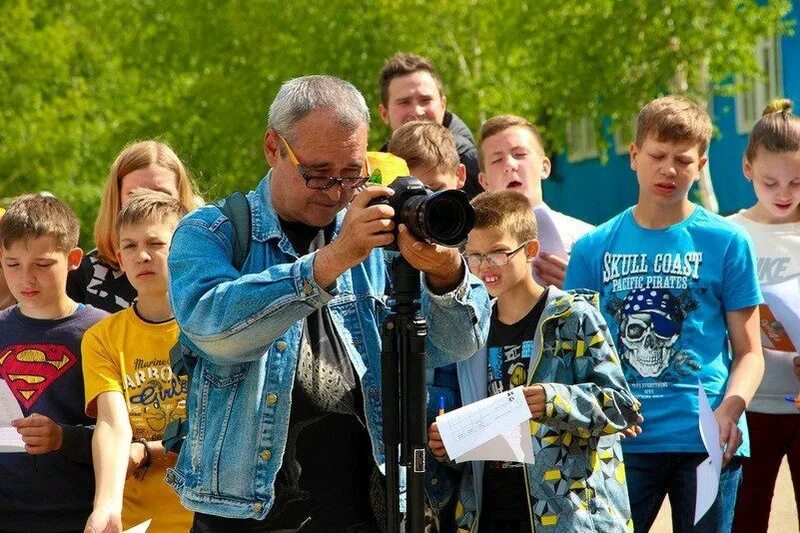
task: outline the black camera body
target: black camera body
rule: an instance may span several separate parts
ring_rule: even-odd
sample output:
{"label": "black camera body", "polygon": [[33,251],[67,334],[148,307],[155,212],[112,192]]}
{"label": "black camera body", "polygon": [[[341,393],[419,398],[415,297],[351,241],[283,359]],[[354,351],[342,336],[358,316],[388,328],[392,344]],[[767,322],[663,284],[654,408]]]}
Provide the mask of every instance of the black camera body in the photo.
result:
{"label": "black camera body", "polygon": [[[429,189],[418,179],[411,176],[397,177],[388,187],[395,191],[394,196],[374,199],[369,205],[383,204],[391,206],[395,211],[394,221],[396,225],[405,224],[417,239],[447,247],[459,247],[465,243],[475,221],[475,214],[468,197],[462,190],[450,190],[434,192]],[[396,239],[387,249],[394,250],[398,249]]]}

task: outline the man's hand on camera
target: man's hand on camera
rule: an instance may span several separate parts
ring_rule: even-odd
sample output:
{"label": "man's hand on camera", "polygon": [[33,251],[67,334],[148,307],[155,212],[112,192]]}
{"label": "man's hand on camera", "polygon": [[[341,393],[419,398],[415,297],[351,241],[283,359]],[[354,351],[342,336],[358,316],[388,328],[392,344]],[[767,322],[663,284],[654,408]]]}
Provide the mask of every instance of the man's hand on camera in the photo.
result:
{"label": "man's hand on camera", "polygon": [[457,249],[429,244],[416,239],[404,224],[401,224],[398,231],[398,247],[402,254],[413,267],[426,273],[428,286],[434,293],[441,294],[454,290],[464,277],[464,268],[462,259]]}
{"label": "man's hand on camera", "polygon": [[380,197],[393,195],[394,191],[386,187],[372,186],[360,192],[353,200],[349,206],[343,222],[341,231],[334,241],[320,250],[314,260],[314,277],[320,287],[328,287],[343,273],[364,260],[374,248],[389,245],[394,239],[393,207],[385,205],[368,206],[369,202]]}

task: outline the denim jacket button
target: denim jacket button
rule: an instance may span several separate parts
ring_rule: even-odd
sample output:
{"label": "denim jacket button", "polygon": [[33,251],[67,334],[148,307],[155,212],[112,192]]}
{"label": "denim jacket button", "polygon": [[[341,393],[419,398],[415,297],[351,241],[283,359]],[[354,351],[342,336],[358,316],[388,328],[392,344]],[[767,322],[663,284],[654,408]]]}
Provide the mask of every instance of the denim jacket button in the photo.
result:
{"label": "denim jacket button", "polygon": [[305,279],[303,282],[303,291],[306,296],[310,296],[313,292],[313,287],[309,281],[309,280]]}
{"label": "denim jacket button", "polygon": [[259,512],[262,508],[262,504],[259,502],[257,502],[253,504],[252,507],[254,511]]}
{"label": "denim jacket button", "polygon": [[173,472],[172,471],[168,471],[166,475],[166,482],[169,483],[173,483],[175,480],[175,476]]}
{"label": "denim jacket button", "polygon": [[438,479],[436,478],[432,478],[430,482],[432,486],[433,485],[434,486],[438,484]]}
{"label": "denim jacket button", "polygon": [[276,346],[279,351],[282,351],[286,349],[287,345],[287,343],[286,342],[281,340],[276,343]]}
{"label": "denim jacket button", "polygon": [[278,396],[274,393],[270,393],[269,395],[268,393],[266,400],[268,404],[272,405],[276,404],[278,400]]}
{"label": "denim jacket button", "polygon": [[270,450],[266,449],[261,452],[260,457],[262,460],[267,461],[271,459],[272,454]]}

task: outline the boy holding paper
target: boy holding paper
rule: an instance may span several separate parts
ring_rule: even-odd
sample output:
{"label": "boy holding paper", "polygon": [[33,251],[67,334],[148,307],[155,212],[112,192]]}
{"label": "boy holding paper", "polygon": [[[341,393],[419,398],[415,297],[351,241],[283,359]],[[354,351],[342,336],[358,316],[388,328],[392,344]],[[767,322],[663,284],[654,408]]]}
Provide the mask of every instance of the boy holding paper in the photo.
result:
{"label": "boy holding paper", "polygon": [[79,223],[70,208],[55,198],[38,195],[26,195],[14,202],[0,220],[0,257],[8,287],[19,304],[0,312],[0,377],[8,403],[16,402],[25,416],[12,422],[25,444],[25,453],[0,453],[0,532],[52,532],[81,531],[91,510],[94,487],[91,459],[92,420],[83,413],[84,384],[81,369],[80,343],[85,331],[105,315],[103,311],[73,301],[66,294],[66,275],[80,264],[82,253],[78,245]]}
{"label": "boy holding paper", "polygon": [[[626,471],[636,532],[648,532],[665,497],[669,493],[674,532],[730,532],[741,467],[740,457],[749,451],[743,413],[761,380],[764,363],[760,344],[758,305],[762,302],[756,275],[756,264],[751,242],[743,229],[689,201],[689,192],[706,164],[713,123],[704,109],[682,96],[664,96],[645,105],[638,115],[635,141],[630,146],[630,161],[639,185],[638,202],[578,241],[573,249],[564,287],[598,290],[604,315],[619,349],[627,382],[642,403],[643,437],[624,443]],[[718,496],[710,510],[695,524],[698,465],[709,457],[699,429],[698,380],[703,384],[720,429],[719,447],[726,445]]]}
{"label": "boy holding paper", "polygon": [[[621,453],[617,433],[638,421],[638,403],[628,388],[605,323],[596,306],[596,293],[564,292],[554,286],[542,287],[534,280],[530,264],[538,250],[536,219],[527,198],[514,190],[483,193],[472,201],[477,220],[465,247],[469,270],[484,281],[490,295],[496,298],[487,344],[468,360],[457,364],[460,393],[464,406],[521,385],[531,414],[530,426],[536,465],[476,461],[461,465],[464,469],[456,515],[459,531],[558,531],[626,531],[632,528]],[[433,456],[446,461],[446,453],[435,422],[429,429],[429,447]],[[432,480],[427,490],[434,508],[442,508],[450,496]]]}

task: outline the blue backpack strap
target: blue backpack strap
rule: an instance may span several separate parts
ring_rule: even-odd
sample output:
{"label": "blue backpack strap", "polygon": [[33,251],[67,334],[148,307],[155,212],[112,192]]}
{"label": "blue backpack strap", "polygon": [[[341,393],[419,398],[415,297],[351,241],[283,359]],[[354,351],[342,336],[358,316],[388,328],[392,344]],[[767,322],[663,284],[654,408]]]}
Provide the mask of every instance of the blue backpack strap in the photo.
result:
{"label": "blue backpack strap", "polygon": [[241,271],[246,260],[249,254],[251,241],[251,213],[249,201],[247,197],[244,193],[237,191],[226,198],[218,201],[214,205],[232,222],[234,229],[233,254],[233,264],[237,270]]}
{"label": "blue backpack strap", "polygon": [[[213,204],[230,220],[234,227],[233,252],[233,264],[237,270],[241,271],[250,251],[251,237],[251,214],[249,201],[244,193],[236,191],[226,198]],[[189,349],[179,341],[170,352],[170,363],[173,375],[178,379],[183,375],[187,375],[187,385],[190,383],[196,360]],[[175,420],[169,423],[165,429],[162,441],[165,449],[178,453],[188,433],[188,419],[184,420]]]}
{"label": "blue backpack strap", "polygon": [[[189,351],[179,340],[170,351],[170,365],[172,370],[173,378],[180,381],[181,376],[186,376],[187,390],[183,391],[188,395],[188,386],[196,360],[191,359]],[[164,431],[162,441],[165,450],[178,453],[188,433],[188,418],[182,419],[175,419],[169,422]]]}

